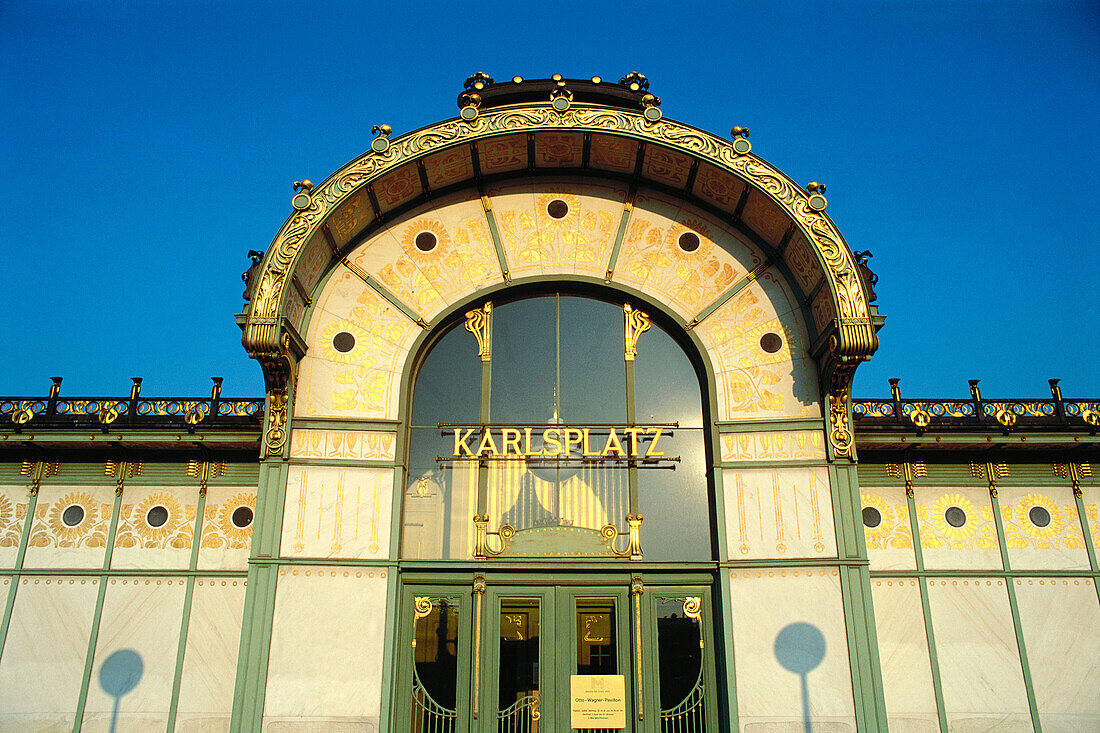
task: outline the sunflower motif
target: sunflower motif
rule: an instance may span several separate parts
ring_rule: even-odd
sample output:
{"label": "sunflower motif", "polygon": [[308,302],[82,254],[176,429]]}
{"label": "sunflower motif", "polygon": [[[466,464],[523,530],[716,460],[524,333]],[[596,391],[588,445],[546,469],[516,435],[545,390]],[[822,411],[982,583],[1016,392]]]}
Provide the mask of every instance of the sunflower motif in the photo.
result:
{"label": "sunflower motif", "polygon": [[[156,493],[149,496],[137,505],[135,511],[130,515],[128,523],[132,525],[134,530],[141,539],[143,547],[165,547],[169,539],[185,525],[185,516],[182,506],[175,497],[167,493]],[[159,527],[152,526],[149,522],[149,511],[158,506],[162,506],[168,511],[168,519]]]}
{"label": "sunflower motif", "polygon": [[[675,261],[682,262],[698,262],[707,256],[712,245],[713,247],[710,229],[699,220],[686,220],[674,224],[665,231],[664,241],[666,250]],[[699,247],[692,251],[686,251],[679,246],[680,236],[688,232],[696,234],[699,238]]]}
{"label": "sunflower motif", "polygon": [[[1041,494],[1029,494],[1022,498],[1013,509],[1015,523],[1023,532],[1033,545],[1040,548],[1055,548],[1059,546],[1063,533],[1067,525],[1067,518],[1065,510],[1049,497]],[[1030,513],[1035,506],[1046,510],[1049,514],[1050,519],[1048,524],[1041,528],[1031,521]]]}
{"label": "sunflower motif", "polygon": [[256,498],[254,494],[240,493],[230,498],[218,507],[214,528],[226,547],[236,549],[243,549],[249,547],[252,534],[252,522],[243,528],[235,525],[233,521],[233,515],[236,510],[242,507],[247,507],[254,512]]}
{"label": "sunflower motif", "polygon": [[0,493],[0,547],[6,547],[15,546],[19,541],[19,534],[15,514],[14,503],[5,495]]}
{"label": "sunflower motif", "polygon": [[900,520],[902,519],[900,509],[878,495],[864,492],[861,496],[862,508],[874,508],[882,519],[876,527],[863,526],[868,549],[890,549],[911,548],[912,544],[905,527]]}
{"label": "sunflower motif", "polygon": [[[935,536],[929,546],[936,547],[945,542],[949,548],[960,549],[975,547],[986,549],[993,548],[997,542],[993,538],[988,526],[991,516],[991,510],[980,508],[963,495],[957,493],[943,495],[928,507],[923,518],[931,525]],[[945,515],[948,509],[956,506],[965,513],[966,519],[962,526],[956,527],[948,522]]]}
{"label": "sunflower motif", "polygon": [[[450,235],[441,222],[433,219],[421,218],[408,225],[400,239],[404,252],[417,263],[435,263],[444,258],[452,242]],[[435,237],[435,245],[426,251],[417,247],[417,237],[423,233],[429,233]]]}
{"label": "sunflower motif", "polygon": [[[56,539],[59,547],[78,547],[86,542],[87,546],[99,546],[94,531],[101,522],[109,516],[109,508],[101,512],[101,506],[90,494],[83,492],[71,492],[50,505],[46,514],[46,523],[51,535]],[[74,526],[67,525],[62,516],[70,506],[79,506],[83,513],[81,520]]]}
{"label": "sunflower motif", "polygon": [[[342,364],[361,364],[366,358],[371,339],[369,335],[358,325],[346,319],[336,319],[322,329],[317,342],[323,358],[329,361]],[[347,351],[339,351],[333,343],[338,333],[350,333],[354,340],[352,348]]]}
{"label": "sunflower motif", "polygon": [[[569,193],[548,193],[536,196],[536,211],[539,216],[539,228],[564,229],[572,229],[576,227],[578,222],[578,216],[581,211],[581,200],[579,196]],[[550,216],[547,210],[550,202],[556,200],[564,201],[568,207],[568,211],[564,217],[557,219]]]}

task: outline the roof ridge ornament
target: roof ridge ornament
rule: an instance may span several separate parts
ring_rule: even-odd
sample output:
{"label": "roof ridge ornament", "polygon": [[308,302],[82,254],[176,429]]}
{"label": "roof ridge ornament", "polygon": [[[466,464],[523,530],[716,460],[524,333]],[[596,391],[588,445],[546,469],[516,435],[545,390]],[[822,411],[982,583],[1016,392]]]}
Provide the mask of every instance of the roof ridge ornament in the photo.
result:
{"label": "roof ridge ornament", "polygon": [[639,72],[633,71],[620,78],[619,84],[627,87],[632,91],[648,91],[650,83],[647,78]]}
{"label": "roof ridge ornament", "polygon": [[495,83],[493,78],[484,72],[478,71],[473,74],[464,81],[464,88],[468,91],[480,91]]}
{"label": "roof ridge ornament", "polygon": [[748,139],[750,131],[747,127],[736,126],[731,129],[731,136],[733,139],[733,147],[736,152],[743,155],[749,153],[752,147]]}
{"label": "roof ridge ornament", "polygon": [[375,136],[371,143],[372,152],[383,153],[387,151],[390,145],[389,137],[392,133],[392,127],[387,124],[372,126],[372,132]]}
{"label": "roof ridge ornament", "polygon": [[825,184],[814,181],[810,181],[805,188],[810,195],[808,200],[808,204],[811,209],[818,212],[824,211],[827,207],[828,203],[824,195],[826,188]]}

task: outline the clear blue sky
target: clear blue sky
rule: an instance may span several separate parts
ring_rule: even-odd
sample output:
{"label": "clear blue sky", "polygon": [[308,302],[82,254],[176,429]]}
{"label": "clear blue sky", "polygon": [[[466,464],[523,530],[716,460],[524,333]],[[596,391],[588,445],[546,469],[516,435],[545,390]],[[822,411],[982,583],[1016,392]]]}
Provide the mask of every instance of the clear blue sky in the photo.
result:
{"label": "clear blue sky", "polygon": [[479,69],[497,78],[647,74],[667,116],[723,135],[736,123],[751,128],[754,151],[799,181],[827,182],[830,213],[853,248],[873,251],[881,311],[889,316],[877,356],[857,371],[856,395],[885,396],[888,376],[901,376],[903,391],[911,396],[965,396],[967,378],[982,378],[986,396],[1046,395],[1046,378],[1061,376],[1066,396],[1100,396],[1098,321],[1100,120],[1100,3],[844,3],[362,3],[338,9],[333,2],[0,2],[0,119],[2,339],[7,367],[0,379],[0,395],[45,394],[51,375],[64,375],[67,395],[126,394],[130,376],[144,376],[147,395],[206,394],[212,374],[224,376],[227,396],[262,393],[261,371],[243,352],[232,316],[239,311],[247,249],[265,249],[290,211],[291,182],[307,177],[318,181],[368,148],[372,124],[390,123],[398,134],[453,115],[463,78]]}

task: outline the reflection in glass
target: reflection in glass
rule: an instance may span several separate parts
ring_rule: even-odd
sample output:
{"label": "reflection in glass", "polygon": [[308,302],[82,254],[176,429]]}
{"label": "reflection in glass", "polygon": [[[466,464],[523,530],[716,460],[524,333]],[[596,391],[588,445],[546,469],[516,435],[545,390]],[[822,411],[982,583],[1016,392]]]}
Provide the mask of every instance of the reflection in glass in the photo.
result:
{"label": "reflection in glass", "polygon": [[501,604],[499,641],[499,676],[498,733],[537,733],[540,719],[539,654],[540,612],[538,600],[503,600]]}
{"label": "reflection in glass", "polygon": [[577,626],[577,674],[586,675],[608,675],[617,673],[617,666],[615,636],[615,610],[613,601],[578,601],[576,614]]}
{"label": "reflection in glass", "polygon": [[413,692],[414,704],[411,733],[453,733],[455,729],[456,711],[458,635],[458,608],[444,599],[430,599],[425,597],[416,599],[413,678]]}
{"label": "reflection in glass", "polygon": [[705,730],[704,691],[702,669],[702,639],[699,621],[690,614],[700,614],[700,597],[695,597],[657,598],[658,660],[662,733],[682,733]]}

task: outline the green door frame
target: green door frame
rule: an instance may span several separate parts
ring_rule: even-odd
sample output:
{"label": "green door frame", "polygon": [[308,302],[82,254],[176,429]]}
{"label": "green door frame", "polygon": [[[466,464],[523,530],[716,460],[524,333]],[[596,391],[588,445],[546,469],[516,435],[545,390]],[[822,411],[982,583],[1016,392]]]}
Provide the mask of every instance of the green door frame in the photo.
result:
{"label": "green door frame", "polygon": [[[706,730],[718,730],[720,700],[716,673],[720,617],[714,603],[717,580],[711,573],[628,572],[622,567],[584,573],[567,572],[568,562],[548,573],[485,570],[484,573],[433,571],[402,573],[396,620],[396,653],[391,666],[394,676],[391,706],[394,730],[412,731],[412,705],[409,697],[412,674],[415,600],[419,597],[446,598],[459,608],[458,688],[455,733],[497,733],[500,613],[502,600],[531,599],[540,603],[540,730],[552,731],[567,730],[569,717],[568,676],[576,673],[577,626],[574,620],[578,601],[612,600],[615,605],[617,671],[625,677],[627,692],[627,731],[646,732],[659,730],[660,711],[656,605],[658,597],[699,596],[703,652]],[[552,675],[541,670],[557,670]]]}

